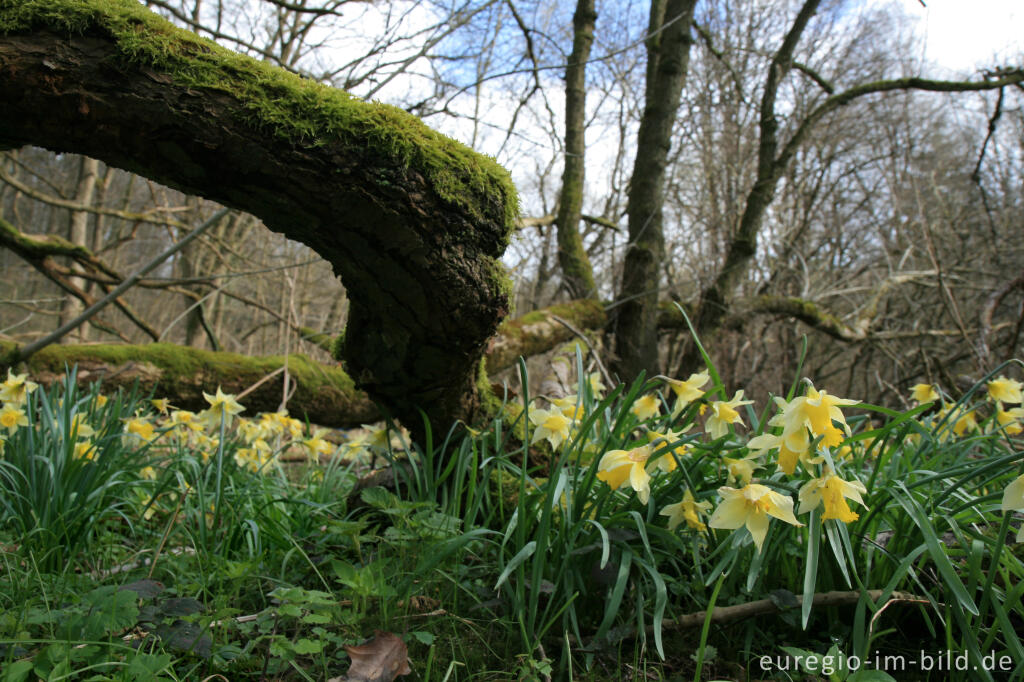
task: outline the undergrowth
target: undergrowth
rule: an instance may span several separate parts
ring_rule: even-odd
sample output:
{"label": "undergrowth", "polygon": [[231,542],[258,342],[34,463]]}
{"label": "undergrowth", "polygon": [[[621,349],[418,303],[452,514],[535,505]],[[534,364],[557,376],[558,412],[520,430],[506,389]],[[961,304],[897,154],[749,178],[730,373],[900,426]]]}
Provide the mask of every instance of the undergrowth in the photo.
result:
{"label": "undergrowth", "polygon": [[[757,406],[722,384],[712,365],[684,380],[657,377],[606,388],[577,355],[578,390],[567,396],[518,396],[486,427],[457,425],[416,445],[394,427],[370,428],[343,436],[316,429],[281,412],[244,417],[244,407],[217,389],[206,412],[190,413],[148,396],[77,389],[73,369],[63,383],[45,390],[12,371],[0,389],[3,453],[0,466],[0,681],[51,680],[330,679],[347,671],[351,648],[380,631],[397,633],[406,644],[413,678],[429,680],[488,679],[1008,679],[1024,671],[1019,513],[1024,507],[1021,386],[1005,376],[1020,365],[1001,366],[955,400],[936,386],[915,386],[913,409],[903,412],[836,396],[802,378],[767,405]],[[367,485],[367,473],[385,467],[393,473],[391,487]]]}

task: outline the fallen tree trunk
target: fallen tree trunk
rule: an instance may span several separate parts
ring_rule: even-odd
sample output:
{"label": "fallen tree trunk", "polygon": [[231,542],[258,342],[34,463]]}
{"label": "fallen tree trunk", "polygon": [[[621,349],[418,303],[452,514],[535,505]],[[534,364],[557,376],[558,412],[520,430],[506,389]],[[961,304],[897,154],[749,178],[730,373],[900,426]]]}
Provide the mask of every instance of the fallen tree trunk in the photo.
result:
{"label": "fallen tree trunk", "polygon": [[331,263],[352,299],[342,356],[356,384],[415,431],[422,426],[420,408],[438,425],[473,417],[483,406],[475,378],[485,345],[509,310],[508,279],[499,261],[517,221],[517,196],[506,172],[491,160],[432,131],[411,115],[386,105],[369,103],[219,47],[173,26],[132,0],[0,0],[0,148],[36,145],[60,152],[81,153],[258,216],[271,228],[309,246]]}
{"label": "fallen tree trunk", "polygon": [[[96,344],[47,346],[28,358],[26,370],[34,381],[47,386],[64,379],[66,367],[78,366],[77,382],[83,387],[99,379],[107,392],[131,387],[137,380],[141,389],[184,409],[197,411],[208,406],[202,394],[218,387],[231,394],[241,393],[272,373],[279,373],[250,392],[241,402],[250,414],[277,410],[282,400],[284,356],[253,357],[235,353],[203,350],[163,343],[142,345]],[[287,404],[291,416],[323,426],[347,428],[382,419],[380,409],[340,366],[325,365],[298,353],[287,357],[289,378],[295,389]],[[572,339],[574,333],[560,321],[581,329],[592,330],[600,327],[604,320],[603,308],[592,300],[583,300],[557,305],[504,322],[492,339],[486,355],[486,371],[494,374],[512,366],[520,355],[529,356],[544,353]],[[16,362],[18,347],[16,343],[0,341],[0,376]],[[332,346],[329,335],[303,329],[313,342],[326,348]]]}
{"label": "fallen tree trunk", "polygon": [[[209,351],[162,343],[143,345],[88,344],[84,345],[49,345],[27,359],[27,371],[33,380],[45,386],[64,380],[66,367],[77,366],[79,386],[102,380],[104,393],[130,388],[137,382],[143,392],[153,392],[155,397],[166,398],[177,408],[198,411],[209,407],[202,394],[220,387],[227,393],[237,394],[248,389],[265,377],[277,372],[271,379],[262,383],[240,400],[249,416],[262,412],[277,412],[282,401],[284,356],[251,357],[235,353]],[[320,425],[343,428],[352,427],[379,419],[380,411],[367,394],[357,389],[352,380],[340,367],[327,366],[298,354],[288,356],[287,363],[290,385],[295,387],[287,406],[292,417]],[[0,368],[15,350],[15,343],[0,342]]]}

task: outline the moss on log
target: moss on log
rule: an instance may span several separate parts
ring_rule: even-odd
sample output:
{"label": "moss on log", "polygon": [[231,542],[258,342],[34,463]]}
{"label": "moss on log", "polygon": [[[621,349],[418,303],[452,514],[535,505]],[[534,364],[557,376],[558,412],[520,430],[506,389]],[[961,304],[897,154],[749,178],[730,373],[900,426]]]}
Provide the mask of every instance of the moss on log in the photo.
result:
{"label": "moss on log", "polygon": [[[238,394],[284,366],[284,356],[251,357],[234,353],[209,351],[161,343],[143,345],[49,345],[27,359],[27,371],[33,380],[46,386],[62,380],[68,366],[77,366],[79,384],[86,384],[101,380],[105,391],[129,388],[137,382],[142,390],[168,399],[177,407],[196,411],[208,407],[202,392],[213,392],[219,385],[227,393]],[[287,403],[291,416],[325,426],[350,427],[378,419],[379,411],[365,393],[356,389],[353,380],[339,367],[328,367],[296,353],[287,357],[288,374],[296,389]],[[283,372],[257,387],[241,401],[249,414],[278,410],[282,397]],[[0,341],[0,368],[7,364],[4,359],[13,356],[15,344]]]}
{"label": "moss on log", "polygon": [[573,338],[575,333],[558,320],[564,320],[579,330],[594,330],[602,327],[606,320],[604,309],[600,302],[592,299],[582,299],[563,304],[557,304],[504,322],[500,327],[497,335],[490,341],[487,351],[487,373],[496,373],[511,366],[520,356],[528,357],[548,351]]}
{"label": "moss on log", "polygon": [[517,221],[518,201],[508,174],[492,160],[427,128],[419,119],[391,106],[367,102],[220,47],[170,24],[133,0],[0,0],[0,146],[38,145],[55,151],[85,154],[183,190],[254,214],[272,229],[304,243],[330,262],[351,295],[350,319],[341,353],[355,382],[411,428],[421,425],[420,408],[440,424],[471,416],[481,405],[475,381],[479,357],[509,308],[508,279],[499,261]]}

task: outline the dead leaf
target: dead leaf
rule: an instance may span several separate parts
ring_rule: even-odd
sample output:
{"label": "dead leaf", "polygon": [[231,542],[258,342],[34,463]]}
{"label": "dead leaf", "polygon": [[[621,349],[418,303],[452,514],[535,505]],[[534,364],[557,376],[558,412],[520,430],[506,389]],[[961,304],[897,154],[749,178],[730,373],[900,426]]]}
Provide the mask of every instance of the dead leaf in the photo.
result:
{"label": "dead leaf", "polygon": [[349,682],[392,682],[398,676],[410,674],[407,647],[400,637],[393,633],[376,630],[374,638],[362,645],[343,647],[352,661],[346,677]]}

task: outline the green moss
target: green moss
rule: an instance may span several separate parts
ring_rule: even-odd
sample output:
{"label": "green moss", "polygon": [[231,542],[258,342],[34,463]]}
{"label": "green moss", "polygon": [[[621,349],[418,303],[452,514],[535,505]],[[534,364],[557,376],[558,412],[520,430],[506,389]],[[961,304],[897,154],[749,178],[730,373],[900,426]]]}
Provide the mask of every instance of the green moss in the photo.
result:
{"label": "green moss", "polygon": [[489,421],[501,411],[502,407],[502,401],[495,393],[492,389],[491,384],[486,367],[486,358],[482,357],[478,364],[476,386],[481,402],[481,406],[484,418]]}
{"label": "green moss", "polygon": [[260,61],[233,52],[167,22],[134,0],[0,0],[0,35],[46,29],[74,35],[99,34],[111,37],[126,61],[151,66],[167,73],[177,84],[191,88],[223,91],[238,99],[244,107],[246,122],[271,134],[305,145],[339,144],[363,155],[369,151],[402,167],[410,167],[423,174],[441,199],[466,211],[477,220],[487,215],[504,221],[507,245],[519,212],[517,193],[507,172],[493,160],[430,129],[416,117],[390,105],[360,100],[344,92],[300,77]]}
{"label": "green moss", "polygon": [[[170,381],[183,381],[191,383],[203,375],[225,376],[249,374],[257,379],[281,367],[285,360],[284,356],[252,357],[235,353],[203,350],[162,343],[143,345],[127,345],[103,344],[79,346],[48,346],[31,357],[28,362],[30,369],[62,372],[65,365],[72,365],[85,361],[101,361],[114,367],[130,362],[145,362],[163,370],[163,377]],[[320,365],[299,354],[287,357],[289,372],[303,389],[313,392],[326,385],[345,392],[354,391],[354,382],[342,370],[333,368],[327,371]]]}

